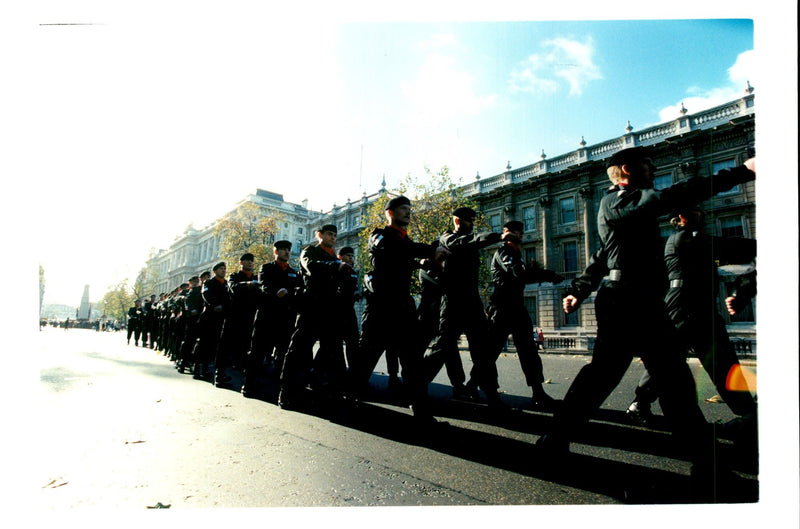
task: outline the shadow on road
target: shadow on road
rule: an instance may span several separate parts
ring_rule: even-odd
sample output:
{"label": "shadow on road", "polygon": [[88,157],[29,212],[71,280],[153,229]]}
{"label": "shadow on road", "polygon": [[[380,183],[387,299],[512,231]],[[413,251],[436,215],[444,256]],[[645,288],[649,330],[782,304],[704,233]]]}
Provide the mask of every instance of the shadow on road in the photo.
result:
{"label": "shadow on road", "polygon": [[[647,504],[668,504],[697,503],[698,495],[689,476],[624,461],[573,453],[557,457],[544,453],[529,441],[455,425],[453,421],[485,424],[525,434],[542,435],[551,425],[552,413],[521,411],[528,399],[504,394],[504,401],[512,407],[509,411],[498,415],[483,404],[442,398],[444,386],[431,384],[433,415],[450,422],[432,427],[419,427],[398,401],[386,388],[386,377],[373,373],[371,395],[357,403],[344,404],[329,398],[311,398],[295,411],[315,416],[333,423],[397,442],[419,446],[455,457],[610,497],[624,503]],[[681,459],[663,420],[650,429],[631,426],[622,411],[600,410],[574,441],[579,444],[618,450],[620,457],[634,459],[640,454]],[[730,446],[720,445],[717,462],[738,472],[728,472],[714,485],[714,503],[751,503],[759,501],[759,489],[753,464],[743,460]],[[272,405],[277,402],[278,385],[271,376],[260,378],[261,394],[256,398]],[[232,380],[229,390],[238,390],[241,385],[241,372],[229,370]]]}

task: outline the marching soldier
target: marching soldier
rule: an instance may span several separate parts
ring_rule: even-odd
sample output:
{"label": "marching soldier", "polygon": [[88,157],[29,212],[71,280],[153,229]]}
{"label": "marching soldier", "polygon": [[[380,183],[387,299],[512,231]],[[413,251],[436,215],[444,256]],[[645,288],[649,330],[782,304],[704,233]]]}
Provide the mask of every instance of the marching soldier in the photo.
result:
{"label": "marching soldier", "polygon": [[419,322],[416,316],[415,304],[410,294],[411,273],[420,266],[429,266],[431,260],[441,261],[448,253],[445,249],[411,241],[406,230],[411,218],[411,201],[403,195],[388,201],[385,212],[388,223],[385,227],[374,229],[369,239],[369,253],[373,270],[366,275],[365,281],[370,292],[366,297],[366,307],[363,315],[359,357],[351,373],[352,390],[357,393],[367,386],[374,368],[384,351],[395,351],[401,363],[403,384],[410,400],[415,420],[420,426],[435,425],[436,421],[430,410],[427,394],[427,383],[422,363],[425,347],[419,339]]}
{"label": "marching soldier", "polygon": [[214,361],[226,315],[231,303],[231,295],[225,277],[227,273],[225,262],[219,262],[213,268],[213,276],[204,282],[200,292],[203,302],[203,310],[198,321],[198,335],[192,355],[194,362],[193,379],[210,379],[209,365]]}
{"label": "marching soldier", "polygon": [[260,291],[260,285],[254,273],[254,257],[252,253],[247,252],[240,257],[240,270],[231,274],[228,280],[228,287],[231,293],[231,304],[225,319],[215,362],[215,386],[224,387],[232,380],[225,372],[228,367],[243,367],[245,356],[250,347],[256,310]]}
{"label": "marching soldier", "polygon": [[143,313],[141,300],[137,299],[134,303],[134,307],[129,308],[128,312],[127,333],[127,343],[129,346],[131,335],[135,336],[134,337],[135,346],[137,346],[141,335],[142,329]]}
{"label": "marching soldier", "polygon": [[558,283],[564,280],[562,276],[550,270],[541,269],[537,266],[526,266],[523,260],[520,245],[524,232],[524,225],[519,221],[509,221],[503,228],[502,236],[503,246],[494,254],[491,265],[492,280],[494,288],[487,310],[491,325],[491,355],[495,364],[509,335],[512,336],[516,350],[527,384],[532,390],[531,405],[538,409],[552,409],[554,401],[541,387],[544,380],[542,363],[534,333],[533,324],[524,302],[524,291],[526,283],[545,282]]}
{"label": "marching soldier", "polygon": [[556,412],[552,431],[540,438],[537,445],[551,456],[569,451],[569,441],[618,384],[631,362],[633,355],[638,353],[659,388],[662,409],[671,422],[678,441],[686,449],[693,464],[692,473],[698,494],[713,499],[714,467],[714,437],[698,405],[694,380],[675,338],[664,304],[666,273],[657,218],[677,208],[698,203],[718,193],[755,178],[753,159],[732,170],[723,170],[710,178],[693,178],[662,190],[653,190],[654,166],[645,148],[638,147],[621,150],[608,158],[607,171],[613,185],[601,201],[598,214],[598,231],[601,245],[592,257],[584,273],[572,282],[572,291],[563,301],[565,312],[572,312],[599,284],[605,275],[609,278],[598,290],[595,302],[597,333],[591,362],[581,369]]}
{"label": "marching soldier", "polygon": [[340,323],[337,327],[345,347],[345,356],[348,367],[352,368],[357,361],[360,335],[357,317],[354,304],[362,298],[359,289],[359,272],[353,268],[355,261],[353,248],[346,246],[339,250],[338,256],[341,261],[351,266],[351,273],[340,275],[337,291],[337,306],[336,311],[340,318]]}
{"label": "marching soldier", "polygon": [[273,250],[275,261],[262,264],[258,278],[262,292],[255,318],[251,344],[245,363],[243,382],[241,393],[247,397],[255,396],[257,390],[254,385],[262,365],[266,362],[275,366],[275,370],[279,375],[294,327],[297,314],[296,300],[303,287],[302,278],[289,264],[291,241],[282,240],[274,243]]}
{"label": "marching soldier", "polygon": [[146,347],[153,349],[156,336],[155,324],[157,315],[156,308],[157,301],[154,293],[144,304],[143,309],[144,317],[142,339]]}
{"label": "marching soldier", "polygon": [[501,241],[501,234],[492,232],[474,233],[473,229],[476,213],[472,208],[458,207],[452,214],[455,231],[448,230],[440,238],[441,247],[451,252],[445,261],[442,276],[443,295],[441,305],[439,333],[425,357],[426,380],[431,382],[441,369],[447,357],[458,351],[458,340],[462,334],[466,334],[473,363],[468,389],[474,393],[476,385],[483,390],[491,407],[504,408],[496,388],[496,366],[492,360],[488,342],[489,326],[478,288],[479,284],[480,250]]}
{"label": "marching soldier", "polygon": [[[334,248],[337,236],[337,229],[335,225],[328,224],[321,227],[317,232],[317,242],[303,249],[300,256],[301,273],[304,281],[304,289],[298,318],[281,371],[278,403],[281,408],[288,409],[296,405],[302,391],[309,379],[314,362],[313,345],[319,340],[319,351],[336,358],[343,357],[341,339],[337,342],[335,332],[328,330],[336,320],[334,313],[335,301],[338,279],[341,274],[351,274],[352,267],[338,259]],[[321,380],[323,373],[317,373]]]}
{"label": "marching soldier", "polygon": [[[750,392],[746,389],[730,390],[726,383],[730,374],[740,368],[734,347],[729,338],[725,324],[716,307],[719,280],[717,268],[718,264],[746,264],[752,262],[756,255],[756,241],[752,239],[721,237],[714,237],[704,233],[705,216],[701,208],[695,206],[678,211],[673,219],[678,228],[668,239],[665,246],[665,262],[669,276],[670,284],[665,300],[669,316],[674,325],[681,344],[685,349],[694,352],[715,385],[719,394],[735,414],[755,424],[756,404]],[[646,372],[636,390],[636,399],[629,407],[627,414],[639,422],[646,424],[649,416],[650,406],[658,396],[658,390]]]}
{"label": "marching soldier", "polygon": [[[427,349],[439,331],[442,292],[441,279],[442,267],[441,263],[433,261],[430,267],[420,269],[418,274],[420,286],[420,299],[417,311],[423,348]],[[470,398],[469,393],[465,385],[466,377],[458,348],[451,350],[444,360],[444,364],[448,378],[453,386],[453,398]],[[387,357],[387,365],[389,373],[390,390],[392,386],[392,375],[396,376],[397,370],[392,371]],[[434,248],[439,246],[438,240],[433,243]]]}
{"label": "marching soldier", "polygon": [[189,279],[189,289],[184,293],[182,314],[183,324],[183,338],[180,344],[180,359],[178,365],[178,371],[183,374],[187,368],[191,368],[193,361],[192,353],[197,339],[197,323],[203,307],[200,278],[198,276],[194,276]]}

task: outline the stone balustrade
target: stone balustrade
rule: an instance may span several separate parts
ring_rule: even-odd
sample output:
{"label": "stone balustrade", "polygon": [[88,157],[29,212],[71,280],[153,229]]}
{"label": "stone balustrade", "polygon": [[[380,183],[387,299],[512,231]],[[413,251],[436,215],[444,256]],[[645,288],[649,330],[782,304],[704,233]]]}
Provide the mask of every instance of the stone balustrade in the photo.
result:
{"label": "stone balustrade", "polygon": [[694,130],[702,130],[725,124],[737,117],[752,115],[754,111],[754,96],[750,94],[740,99],[693,115],[683,115],[672,121],[653,126],[634,134],[629,133],[623,136],[567,153],[548,160],[544,159],[524,167],[516,169],[462,186],[462,191],[468,196],[478,194],[504,186],[543,176],[550,172],[557,172],[582,163],[606,159],[615,152],[624,148],[658,143],[669,137],[690,132]]}

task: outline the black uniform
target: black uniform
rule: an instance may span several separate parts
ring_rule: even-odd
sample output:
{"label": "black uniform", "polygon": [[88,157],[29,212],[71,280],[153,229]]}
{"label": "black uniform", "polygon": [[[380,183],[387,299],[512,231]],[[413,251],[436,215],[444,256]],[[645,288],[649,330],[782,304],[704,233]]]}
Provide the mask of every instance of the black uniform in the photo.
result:
{"label": "black uniform", "polygon": [[140,338],[142,329],[143,314],[142,307],[130,307],[128,313],[127,334],[127,342],[128,344],[133,333],[135,344],[137,347]]}
{"label": "black uniform", "polygon": [[562,405],[554,415],[554,431],[540,439],[539,444],[546,448],[564,447],[582,424],[599,408],[624,375],[634,355],[638,353],[661,390],[661,406],[678,437],[694,462],[706,466],[713,461],[714,438],[698,405],[694,380],[678,344],[664,305],[666,274],[658,218],[675,209],[701,202],[717,193],[754,178],[754,174],[743,166],[729,171],[725,169],[712,178],[693,178],[663,190],[641,189],[619,185],[612,186],[600,203],[597,223],[601,246],[591,259],[585,272],[572,282],[572,294],[579,300],[585,299],[608,273],[608,278],[598,290],[595,302],[597,333],[591,362],[582,368],[569,388]]}
{"label": "black uniform", "polygon": [[[719,286],[717,264],[744,264],[752,262],[756,255],[756,241],[752,239],[713,237],[690,227],[681,227],[667,239],[665,250],[665,261],[671,285],[665,299],[668,314],[675,327],[682,346],[687,350],[694,352],[714,383],[720,395],[735,414],[742,416],[755,414],[756,404],[749,391],[731,391],[726,387],[727,376],[740,366],[735,350],[729,338],[725,323],[718,310],[717,297]],[[636,392],[637,401],[651,403],[658,397],[658,389],[649,376],[644,376]]]}
{"label": "black uniform", "polygon": [[156,304],[148,300],[144,303],[143,310],[143,315],[144,313],[142,336],[143,344],[150,348],[154,348],[156,312],[157,307]]}
{"label": "black uniform", "polygon": [[224,322],[231,303],[231,294],[225,279],[220,280],[215,277],[211,277],[204,282],[201,291],[201,295],[204,305],[203,310],[198,321],[198,336],[193,353],[195,365],[193,371],[195,379],[208,378],[207,369],[214,362]]}
{"label": "black uniform", "polygon": [[200,315],[203,309],[203,302],[201,292],[202,286],[198,285],[185,292],[183,299],[183,308],[182,312],[183,326],[183,336],[180,347],[180,362],[178,366],[179,371],[183,373],[186,368],[191,368],[194,362],[193,351],[197,340],[198,332],[198,323]]}
{"label": "black uniform", "polygon": [[226,381],[225,369],[229,367],[243,367],[247,352],[250,348],[256,311],[260,294],[260,286],[254,274],[239,270],[229,276],[227,284],[231,294],[231,303],[225,319],[215,362],[216,375],[220,377],[220,381]]}
{"label": "black uniform", "polygon": [[473,363],[471,376],[491,399],[496,398],[496,367],[491,358],[488,340],[489,326],[479,291],[479,269],[482,249],[500,241],[500,234],[491,232],[464,234],[447,230],[440,238],[440,244],[452,253],[446,259],[442,273],[443,296],[441,304],[439,332],[430,350],[425,357],[425,370],[428,383],[438,374],[448,357],[458,353],[458,340],[462,334],[466,334]]}
{"label": "black uniform", "polygon": [[[420,300],[417,310],[417,314],[420,324],[420,333],[423,349],[427,349],[431,342],[438,336],[441,310],[442,289],[441,282],[441,266],[435,265],[427,269],[420,269],[419,273],[420,291]],[[451,350],[444,360],[444,365],[449,379],[454,388],[465,386],[466,377],[458,348]],[[389,368],[390,376],[393,371]]]}
{"label": "black uniform", "polygon": [[304,291],[300,298],[299,315],[282,368],[280,379],[281,392],[279,396],[279,403],[284,407],[289,406],[307,382],[312,382],[309,378],[314,358],[313,345],[319,340],[319,350],[326,350],[326,354],[335,359],[341,358],[340,365],[344,369],[344,360],[341,339],[337,344],[336,333],[330,329],[336,321],[334,314],[334,299],[336,295],[337,279],[341,263],[336,256],[329,253],[318,243],[306,247],[300,254],[301,275],[304,281]]}
{"label": "black uniform", "polygon": [[359,391],[368,385],[369,379],[383,351],[394,351],[401,363],[403,383],[411,400],[415,416],[422,418],[430,416],[427,400],[427,385],[422,368],[424,348],[419,339],[419,322],[416,316],[416,307],[410,292],[411,274],[419,265],[419,259],[434,259],[435,249],[430,245],[411,241],[405,231],[391,226],[374,229],[370,236],[368,246],[372,271],[367,274],[369,285],[365,310],[362,316],[362,327],[359,358],[355,369],[351,370],[354,390]]}
{"label": "black uniform", "polygon": [[[250,389],[249,385],[265,360],[274,364],[279,373],[282,366],[291,336],[294,330],[297,316],[297,298],[302,292],[303,282],[299,273],[287,264],[283,266],[277,262],[270,262],[262,265],[258,276],[261,289],[254,325],[250,350],[246,359],[243,385]],[[287,292],[282,298],[277,298],[277,292],[285,288]]]}
{"label": "black uniform", "polygon": [[[553,271],[535,267],[527,267],[523,260],[520,248],[512,243],[507,242],[494,254],[491,265],[492,280],[494,289],[487,310],[491,325],[490,336],[491,343],[490,348],[492,361],[496,362],[510,334],[513,338],[515,348],[528,386],[538,388],[544,380],[542,362],[539,355],[537,342],[534,337],[533,324],[524,302],[524,286],[529,283],[560,282],[564,278]],[[495,387],[499,386],[495,378]]]}
{"label": "black uniform", "polygon": [[354,304],[361,299],[361,294],[358,286],[359,282],[359,273],[355,269],[347,274],[340,274],[335,301],[335,313],[339,321],[335,328],[339,339],[344,343],[347,366],[352,369],[357,362],[360,336],[358,322]]}

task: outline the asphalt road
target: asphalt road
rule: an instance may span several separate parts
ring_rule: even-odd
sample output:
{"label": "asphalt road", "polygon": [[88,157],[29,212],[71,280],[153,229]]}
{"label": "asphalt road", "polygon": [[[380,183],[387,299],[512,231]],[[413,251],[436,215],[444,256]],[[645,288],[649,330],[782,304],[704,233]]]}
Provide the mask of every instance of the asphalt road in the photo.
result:
{"label": "asphalt road", "polygon": [[[630,425],[623,414],[643,367],[637,361],[572,447],[572,454],[560,461],[545,460],[533,444],[547,430],[553,415],[527,409],[528,393],[515,354],[503,354],[498,362],[504,401],[516,410],[498,417],[482,404],[453,401],[444,370],[430,387],[435,415],[448,424],[432,431],[415,429],[408,409],[390,397],[381,372],[374,374],[375,397],[355,408],[339,409],[322,403],[304,413],[278,409],[271,398],[246,399],[236,391],[221,389],[176,371],[170,361],[152,350],[126,345],[124,334],[76,330],[45,329],[38,334],[37,354],[40,376],[37,424],[42,428],[34,472],[39,491],[36,509],[50,515],[111,509],[138,510],[167,507],[173,511],[197,508],[388,506],[561,506],[637,503],[671,505],[689,502],[689,464],[676,452],[662,420],[651,430]],[[590,357],[544,354],[546,390],[557,399],[563,396],[575,374]],[[759,485],[754,460],[740,460],[734,467],[735,486],[722,501],[747,505],[759,500]],[[694,361],[702,409],[711,422],[732,418],[725,404],[705,401],[716,395],[713,386]],[[459,509],[459,515],[489,523],[498,515],[496,510]],[[738,460],[731,443],[722,439],[721,457]],[[332,516],[364,515],[364,510],[334,509]],[[366,510],[383,518],[396,510]],[[470,365],[468,353],[462,353],[466,370]],[[554,511],[559,518],[575,509]],[[499,514],[530,512],[504,509]],[[537,510],[536,517],[554,512]],[[441,510],[421,510],[427,516]],[[200,515],[206,521],[217,515]]]}

